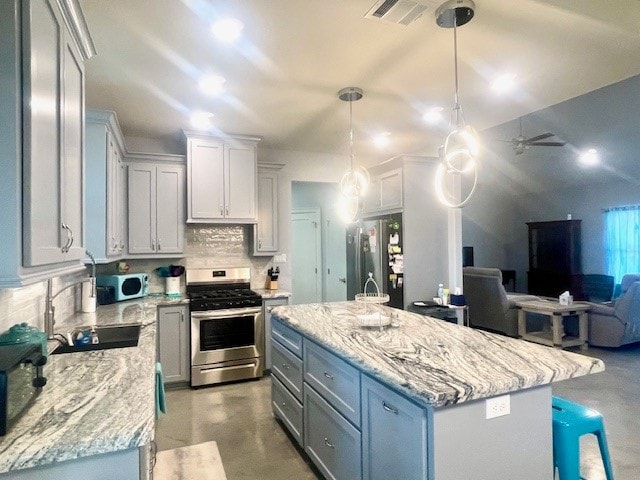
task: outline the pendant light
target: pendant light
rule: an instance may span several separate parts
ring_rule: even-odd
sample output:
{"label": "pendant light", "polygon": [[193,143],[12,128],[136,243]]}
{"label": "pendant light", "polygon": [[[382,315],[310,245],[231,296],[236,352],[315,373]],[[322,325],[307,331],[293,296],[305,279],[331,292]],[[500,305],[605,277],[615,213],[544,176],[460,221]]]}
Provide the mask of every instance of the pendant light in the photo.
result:
{"label": "pendant light", "polygon": [[[471,0],[449,0],[441,5],[436,11],[436,24],[443,28],[453,28],[454,40],[454,104],[450,122],[452,129],[439,149],[440,163],[436,172],[435,185],[437,196],[440,202],[449,207],[460,208],[467,204],[471,198],[477,186],[477,165],[476,161],[479,151],[478,135],[473,128],[466,124],[459,98],[458,82],[457,28],[469,22],[474,17],[475,3]],[[454,192],[450,192],[446,187],[446,182],[459,183],[463,174],[469,174],[473,176],[472,185],[467,195],[462,199]]]}
{"label": "pendant light", "polygon": [[367,169],[362,166],[354,167],[354,138],[352,120],[353,116],[352,103],[359,100],[363,97],[363,90],[357,87],[347,87],[342,89],[337,93],[340,100],[349,102],[349,124],[350,132],[349,136],[350,146],[350,160],[349,169],[343,176],[340,182],[340,190],[343,196],[350,198],[356,198],[361,199],[366,192],[370,178]]}

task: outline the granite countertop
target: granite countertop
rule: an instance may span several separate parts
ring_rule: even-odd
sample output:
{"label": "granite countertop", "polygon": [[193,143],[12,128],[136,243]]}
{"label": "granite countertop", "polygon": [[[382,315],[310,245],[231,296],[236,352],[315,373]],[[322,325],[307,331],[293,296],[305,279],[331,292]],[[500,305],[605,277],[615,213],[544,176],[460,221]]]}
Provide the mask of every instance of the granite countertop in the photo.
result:
{"label": "granite countertop", "polygon": [[257,293],[264,299],[285,298],[290,298],[292,294],[287,291],[279,289],[274,290],[268,289],[260,288],[258,289],[252,289]]}
{"label": "granite countertop", "polygon": [[357,314],[364,313],[364,305],[354,302],[332,303],[282,306],[272,309],[272,315],[364,371],[396,388],[420,403],[433,407],[437,407],[494,396],[602,371],[605,367],[601,360],[455,324],[417,314],[382,306],[369,306],[369,313],[374,309],[392,318],[392,326],[382,329],[360,328]]}
{"label": "granite countertop", "polygon": [[[79,313],[65,320],[57,320],[55,332],[66,332],[76,326],[98,324],[141,323],[142,327],[138,347],[111,349],[49,356],[43,371],[48,383],[34,403],[0,441],[0,473],[40,466],[92,455],[139,447],[150,442],[153,437],[155,417],[156,314],[158,305],[183,303],[185,299],[157,296],[97,307],[96,313]],[[57,346],[57,342],[50,342],[50,348]]]}

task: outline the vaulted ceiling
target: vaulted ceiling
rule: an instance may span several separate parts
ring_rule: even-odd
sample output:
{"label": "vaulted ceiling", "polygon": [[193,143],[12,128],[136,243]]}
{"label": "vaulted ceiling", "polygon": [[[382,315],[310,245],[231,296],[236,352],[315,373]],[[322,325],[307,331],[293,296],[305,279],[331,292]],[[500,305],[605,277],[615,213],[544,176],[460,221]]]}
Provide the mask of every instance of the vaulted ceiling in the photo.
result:
{"label": "vaulted ceiling", "polygon": [[[358,86],[364,90],[364,98],[353,104],[356,156],[369,164],[403,153],[434,154],[446,131],[453,100],[453,31],[436,26],[434,13],[440,2],[417,0],[427,7],[422,16],[407,26],[364,18],[376,0],[80,0],[98,53],[87,62],[87,106],[115,110],[126,136],[179,140],[181,128],[189,128],[189,116],[194,109],[212,111],[215,131],[260,135],[266,148],[348,154],[349,107],[336,96],[341,87]],[[458,30],[460,96],[467,121],[481,131],[619,81],[640,74],[640,2],[636,0],[476,0],[475,19]],[[210,27],[215,19],[228,16],[236,17],[245,24],[243,37],[235,45],[223,45],[211,36]],[[198,89],[198,82],[205,73],[218,73],[226,78],[225,92],[210,98]],[[509,95],[495,95],[488,86],[496,75],[507,72],[517,75],[518,88]],[[445,121],[435,126],[423,122],[422,115],[428,107],[443,106]],[[371,136],[389,131],[389,145],[382,150],[372,145]],[[546,125],[543,118],[532,133],[553,128],[553,121]],[[510,123],[508,139],[517,133]]]}

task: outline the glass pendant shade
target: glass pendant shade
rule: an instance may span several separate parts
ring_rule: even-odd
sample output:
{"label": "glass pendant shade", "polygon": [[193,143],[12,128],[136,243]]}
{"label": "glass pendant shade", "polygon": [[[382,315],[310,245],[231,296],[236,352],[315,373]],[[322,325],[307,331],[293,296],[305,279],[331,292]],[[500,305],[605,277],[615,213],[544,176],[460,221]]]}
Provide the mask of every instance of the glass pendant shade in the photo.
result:
{"label": "glass pendant shade", "polygon": [[347,171],[340,180],[340,192],[346,197],[361,197],[365,195],[367,190],[370,179],[367,169],[361,166],[359,166],[354,169]]}
{"label": "glass pendant shade", "polygon": [[349,133],[350,145],[350,162],[349,169],[342,177],[340,181],[340,190],[342,195],[347,198],[354,198],[358,200],[355,204],[360,205],[360,200],[366,192],[370,179],[368,171],[365,167],[361,166],[354,167],[354,160],[355,156],[354,152],[353,137],[354,139],[352,122],[353,118],[352,103],[359,100],[363,97],[363,90],[357,87],[347,87],[342,89],[337,93],[340,100],[349,102],[350,122],[350,129]]}
{"label": "glass pendant shade", "polygon": [[356,222],[359,217],[361,205],[360,198],[356,197],[348,197],[340,194],[338,204],[338,208],[339,216],[342,221],[347,224]]}
{"label": "glass pendant shade", "polygon": [[[447,207],[460,208],[468,203],[476,189],[478,172],[477,158],[479,154],[479,139],[475,129],[465,123],[461,105],[459,100],[458,87],[457,36],[457,27],[464,25],[473,18],[475,6],[472,0],[449,0],[436,9],[436,23],[442,28],[453,28],[454,36],[454,105],[452,113],[452,125],[455,118],[455,125],[447,136],[440,150],[441,161],[436,172],[435,185],[436,195],[439,201]],[[472,175],[471,186],[467,194],[463,197],[461,193],[464,185],[462,175]]]}

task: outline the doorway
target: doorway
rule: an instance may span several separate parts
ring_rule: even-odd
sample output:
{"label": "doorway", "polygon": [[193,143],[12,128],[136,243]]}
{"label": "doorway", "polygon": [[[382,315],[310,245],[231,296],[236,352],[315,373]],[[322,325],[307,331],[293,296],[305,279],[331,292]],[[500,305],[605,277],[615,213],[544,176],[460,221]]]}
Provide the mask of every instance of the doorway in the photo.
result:
{"label": "doorway", "polygon": [[[334,183],[306,182],[292,182],[292,303],[327,302],[343,301],[347,299],[346,280],[346,226],[340,218],[336,203],[339,196],[339,186]],[[311,241],[310,222],[316,222],[314,240]],[[312,290],[311,283],[318,288]],[[312,211],[314,214],[313,218],[309,217]]]}
{"label": "doorway", "polygon": [[292,210],[292,274],[293,278],[292,287],[292,304],[314,303],[322,301],[321,259],[321,218],[320,209]]}

